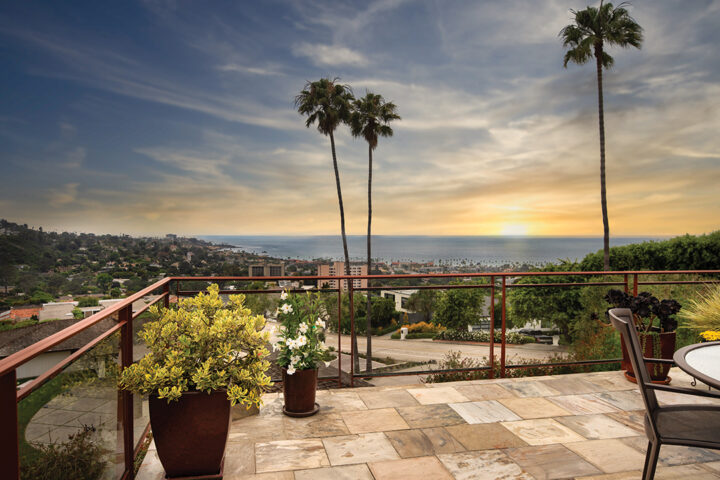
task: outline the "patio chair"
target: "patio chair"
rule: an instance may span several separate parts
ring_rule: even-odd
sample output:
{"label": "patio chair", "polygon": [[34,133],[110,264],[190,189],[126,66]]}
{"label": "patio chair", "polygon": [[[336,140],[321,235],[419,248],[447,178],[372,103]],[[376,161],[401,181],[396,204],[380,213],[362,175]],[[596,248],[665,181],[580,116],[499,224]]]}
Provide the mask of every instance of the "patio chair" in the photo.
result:
{"label": "patio chair", "polygon": [[668,406],[660,406],[655,395],[656,390],[697,396],[710,397],[720,399],[720,395],[702,390],[653,384],[644,363],[673,363],[672,360],[644,358],[630,310],[625,308],[614,308],[608,312],[611,323],[621,334],[632,364],[639,389],[646,408],[645,423],[645,432],[649,440],[642,479],[653,480],[661,444],[720,449],[720,406],[683,404]]}

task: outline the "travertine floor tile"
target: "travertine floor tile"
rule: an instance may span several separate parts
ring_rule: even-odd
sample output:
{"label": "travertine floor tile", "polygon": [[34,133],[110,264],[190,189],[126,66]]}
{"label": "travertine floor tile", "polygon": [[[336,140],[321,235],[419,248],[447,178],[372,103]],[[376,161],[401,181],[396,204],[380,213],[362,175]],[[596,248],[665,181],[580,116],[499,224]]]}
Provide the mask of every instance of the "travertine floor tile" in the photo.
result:
{"label": "travertine floor tile", "polygon": [[598,386],[586,381],[578,376],[574,375],[567,375],[569,376],[564,376],[550,380],[542,381],[543,384],[566,395],[575,394],[580,394],[596,392],[602,390]]}
{"label": "travertine floor tile", "polygon": [[376,409],[392,407],[402,407],[415,406],[419,405],[418,401],[404,389],[397,389],[395,390],[390,390],[374,392],[359,392],[359,396],[369,409]]}
{"label": "travertine floor tile", "polygon": [[255,461],[257,473],[314,468],[329,466],[330,464],[321,440],[317,439],[306,439],[302,440],[282,440],[255,444]]}
{"label": "travertine floor tile", "polygon": [[255,455],[254,442],[249,441],[228,443],[225,450],[224,475],[227,478],[234,476],[246,475],[255,473]]}
{"label": "travertine floor tile", "polygon": [[281,472],[276,472],[256,474],[250,474],[232,475],[228,476],[227,473],[223,478],[223,480],[294,480],[294,476],[293,472],[285,471]]}
{"label": "travertine floor tile", "polygon": [[538,480],[572,478],[586,475],[601,474],[602,472],[562,445],[552,445],[505,449],[506,454],[521,467]]}
{"label": "travertine floor tile", "polygon": [[[693,480],[715,480],[719,477],[699,465],[682,465],[684,466],[664,467],[658,466],[655,475],[655,480],[686,480],[690,478]],[[579,477],[578,480],[637,480],[641,479],[641,470],[632,471],[609,474],[593,476]]]}
{"label": "travertine floor tile", "polygon": [[602,414],[594,414],[592,415],[584,415],[565,417],[556,417],[557,421],[575,431],[587,439],[602,439],[628,437],[636,436],[640,433]]}
{"label": "travertine floor tile", "polygon": [[407,390],[419,403],[424,405],[431,404],[444,404],[456,402],[468,402],[467,398],[451,387],[438,387],[434,388],[425,388],[409,389]]}
{"label": "travertine floor tile", "polygon": [[465,449],[460,442],[459,442],[449,433],[445,427],[435,427],[433,428],[428,428],[422,429],[422,431],[432,444],[434,453],[453,453],[465,451]]}
{"label": "travertine floor tile", "polygon": [[332,466],[365,463],[377,461],[400,459],[396,451],[386,437],[384,433],[367,433],[369,434],[352,435],[333,437],[327,437],[322,440],[326,450],[330,462]]}
{"label": "travertine floor tile", "polygon": [[374,480],[367,465],[363,464],[357,465],[351,465],[331,467],[316,469],[295,471],[295,480]]}
{"label": "travertine floor tile", "polygon": [[445,427],[448,432],[468,450],[479,450],[496,449],[527,446],[526,443],[500,424],[495,423],[489,424],[460,425]]}
{"label": "travertine floor tile", "polygon": [[637,470],[641,470],[644,464],[645,456],[627,445],[618,439],[604,439],[602,440],[591,440],[582,442],[566,443],[565,446],[593,464],[604,472],[609,473],[613,473]]}
{"label": "travertine floor tile", "polygon": [[251,440],[255,442],[265,442],[286,439],[285,434],[283,415],[282,414],[275,416],[254,416],[248,417],[232,422],[229,433],[228,442]]}
{"label": "travertine floor tile", "polygon": [[370,463],[369,467],[376,480],[453,480],[453,478],[440,461],[436,457],[431,456],[408,459]]}
{"label": "travertine floor tile", "polygon": [[403,430],[399,431],[389,432],[385,434],[395,449],[402,458],[421,457],[435,454],[433,445],[425,434],[420,430]]}
{"label": "travertine floor tile", "polygon": [[624,410],[606,414],[608,417],[623,424],[628,427],[631,428],[644,435],[645,434],[644,425],[645,410],[629,411],[624,411]]}
{"label": "travertine floor tile", "polygon": [[411,407],[400,407],[396,409],[411,428],[418,428],[435,427],[465,423],[465,420],[454,410],[449,406],[445,404],[438,404],[434,405],[423,405]]}
{"label": "travertine floor tile", "polygon": [[313,416],[304,418],[295,418],[283,416],[284,428],[288,439],[308,438],[345,435],[350,433],[339,413],[325,413],[321,412]]}
{"label": "travertine floor tile", "polygon": [[461,385],[453,387],[461,394],[463,395],[471,401],[475,401],[496,400],[502,398],[509,398],[517,396],[508,390],[499,385],[493,384],[484,384],[482,385]]}
{"label": "travertine floor tile", "polygon": [[581,395],[566,395],[554,397],[547,397],[547,399],[574,415],[581,415],[603,413],[618,412],[618,409],[590,394],[583,394]]}
{"label": "travertine floor tile", "polygon": [[520,420],[520,417],[496,400],[460,403],[453,403],[448,405],[455,411],[468,423],[472,424],[505,421]]}
{"label": "travertine floor tile", "polygon": [[559,423],[553,419],[534,419],[515,422],[504,422],[501,424],[530,445],[545,445],[557,443],[576,442],[584,441],[584,438],[575,432]]}
{"label": "travertine floor tile", "polygon": [[533,397],[554,396],[561,395],[561,393],[553,388],[538,381],[516,381],[518,382],[507,383],[503,384],[503,388],[510,390],[518,397]]}
{"label": "travertine floor tile", "polygon": [[524,419],[555,417],[571,414],[569,412],[555,404],[550,402],[546,398],[512,398],[502,399],[498,401]]}
{"label": "travertine floor tile", "polygon": [[326,396],[318,397],[317,402],[320,406],[321,411],[333,412],[342,412],[358,410],[367,410],[367,407],[356,392],[346,392],[340,391],[326,394]]}
{"label": "travertine floor tile", "polygon": [[406,429],[410,428],[407,424],[394,408],[387,408],[385,409],[377,409],[370,411],[361,411],[343,412],[342,417],[350,433],[363,433],[389,431]]}
{"label": "travertine floor tile", "polygon": [[602,392],[592,394],[601,400],[621,410],[640,410],[645,408],[642,398],[637,390],[624,390],[626,391]]}
{"label": "travertine floor tile", "polygon": [[456,480],[493,480],[504,479],[527,480],[534,480],[532,476],[526,472],[506,455],[502,452],[498,450],[486,450],[480,451],[438,455],[439,459],[451,473]]}

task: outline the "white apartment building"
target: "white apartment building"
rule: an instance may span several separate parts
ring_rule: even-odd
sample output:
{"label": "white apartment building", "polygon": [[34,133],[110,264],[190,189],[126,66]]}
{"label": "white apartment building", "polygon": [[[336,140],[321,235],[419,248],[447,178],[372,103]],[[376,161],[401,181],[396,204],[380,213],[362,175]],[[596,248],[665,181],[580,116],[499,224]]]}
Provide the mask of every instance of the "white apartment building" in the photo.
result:
{"label": "white apartment building", "polygon": [[[322,264],[318,266],[318,276],[340,276],[345,274],[345,262],[335,262],[331,264]],[[367,264],[354,264],[350,263],[350,275],[368,275]],[[337,289],[340,282],[337,280],[318,280],[318,287],[323,288],[326,284],[328,288]],[[367,288],[367,279],[358,279],[352,281],[353,288]],[[347,280],[343,280],[340,289],[347,292],[348,288]]]}

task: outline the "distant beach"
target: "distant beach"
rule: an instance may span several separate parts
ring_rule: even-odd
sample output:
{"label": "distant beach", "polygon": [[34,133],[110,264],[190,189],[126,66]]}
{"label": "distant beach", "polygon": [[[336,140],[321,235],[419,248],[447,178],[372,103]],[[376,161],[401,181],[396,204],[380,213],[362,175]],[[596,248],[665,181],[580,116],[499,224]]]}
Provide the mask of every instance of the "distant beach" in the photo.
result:
{"label": "distant beach", "polygon": [[[519,263],[536,264],[552,263],[562,259],[581,260],[585,255],[602,250],[602,237],[549,237],[493,236],[390,236],[378,235],[373,237],[373,260],[389,262],[393,261],[434,262],[438,263],[496,265]],[[218,244],[227,244],[244,251],[278,258],[301,259],[343,259],[341,236],[231,236],[213,235],[196,237]],[[352,260],[364,260],[366,253],[366,236],[348,236],[349,253]],[[610,246],[619,246],[648,241],[662,240],[669,237],[612,237]]]}

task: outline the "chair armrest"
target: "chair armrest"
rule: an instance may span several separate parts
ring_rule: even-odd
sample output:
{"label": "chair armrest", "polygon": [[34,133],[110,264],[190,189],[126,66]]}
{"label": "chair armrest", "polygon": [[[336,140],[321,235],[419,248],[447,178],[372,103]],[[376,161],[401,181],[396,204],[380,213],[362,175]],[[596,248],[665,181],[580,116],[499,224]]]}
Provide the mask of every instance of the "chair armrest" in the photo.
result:
{"label": "chair armrest", "polygon": [[675,364],[674,360],[670,359],[652,358],[643,357],[644,362],[651,363],[655,363],[668,364],[675,365]]}
{"label": "chair armrest", "polygon": [[667,385],[655,384],[646,384],[645,388],[662,391],[698,396],[720,399],[720,394],[708,391],[702,390],[683,387],[672,387]]}

